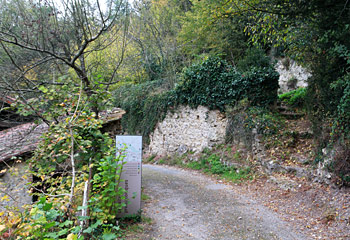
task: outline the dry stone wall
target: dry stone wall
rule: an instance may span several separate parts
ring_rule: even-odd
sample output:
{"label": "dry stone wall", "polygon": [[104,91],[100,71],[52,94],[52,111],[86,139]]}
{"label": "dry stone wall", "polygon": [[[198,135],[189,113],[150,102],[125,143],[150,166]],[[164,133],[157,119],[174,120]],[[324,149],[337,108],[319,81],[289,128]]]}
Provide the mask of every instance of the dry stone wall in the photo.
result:
{"label": "dry stone wall", "polygon": [[164,120],[156,125],[156,129],[150,137],[150,144],[148,150],[148,154],[160,155],[164,156],[167,155],[182,154],[188,151],[199,152],[205,148],[210,147],[216,144],[223,143],[225,139],[225,135],[227,120],[224,114],[217,110],[210,110],[206,107],[200,106],[196,109],[192,109],[187,106],[181,106],[173,113],[169,112]]}

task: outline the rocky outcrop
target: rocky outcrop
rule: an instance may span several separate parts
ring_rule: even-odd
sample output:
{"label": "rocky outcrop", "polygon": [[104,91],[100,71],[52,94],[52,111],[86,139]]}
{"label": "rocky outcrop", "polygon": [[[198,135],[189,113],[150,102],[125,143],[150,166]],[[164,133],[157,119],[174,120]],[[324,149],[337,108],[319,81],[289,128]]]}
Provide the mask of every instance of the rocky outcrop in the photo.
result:
{"label": "rocky outcrop", "polygon": [[199,152],[208,147],[224,142],[227,122],[225,115],[216,110],[210,110],[206,107],[200,106],[196,109],[192,109],[187,106],[181,106],[173,113],[169,112],[164,120],[156,125],[156,129],[150,137],[150,144],[148,150],[148,154],[161,155],[172,155],[177,153],[182,154],[188,151]]}
{"label": "rocky outcrop", "polygon": [[297,64],[296,62],[288,58],[283,58],[279,60],[278,61],[275,67],[277,72],[280,74],[279,82],[280,88],[279,92],[284,93],[293,90],[300,87],[307,87],[307,81],[310,76],[311,78],[311,73],[306,69]]}

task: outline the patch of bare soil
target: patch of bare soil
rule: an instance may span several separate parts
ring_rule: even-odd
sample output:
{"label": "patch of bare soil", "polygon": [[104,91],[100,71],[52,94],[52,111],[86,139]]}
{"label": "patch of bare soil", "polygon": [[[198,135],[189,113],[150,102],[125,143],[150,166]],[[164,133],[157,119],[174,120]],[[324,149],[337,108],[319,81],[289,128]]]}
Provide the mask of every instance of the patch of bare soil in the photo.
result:
{"label": "patch of bare soil", "polygon": [[350,189],[341,189],[333,188],[316,183],[312,183],[307,180],[284,174],[275,174],[267,178],[268,177],[257,179],[252,181],[234,185],[234,189],[237,193],[245,195],[254,199],[261,204],[275,212],[284,220],[291,223],[295,229],[301,232],[305,235],[309,236],[309,239],[320,239],[329,240],[333,239],[342,240],[350,240]]}

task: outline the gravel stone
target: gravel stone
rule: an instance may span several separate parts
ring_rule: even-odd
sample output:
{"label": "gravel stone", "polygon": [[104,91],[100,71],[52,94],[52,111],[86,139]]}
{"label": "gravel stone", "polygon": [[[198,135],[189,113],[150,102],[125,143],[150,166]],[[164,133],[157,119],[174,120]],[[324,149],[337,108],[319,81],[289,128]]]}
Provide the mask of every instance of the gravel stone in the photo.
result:
{"label": "gravel stone", "polygon": [[127,238],[130,239],[157,239],[161,240],[172,239],[197,239],[214,240],[225,239],[229,240],[236,239],[249,239],[270,240],[274,239],[293,240],[298,240],[307,239],[301,233],[295,232],[289,224],[278,218],[276,214],[259,204],[255,201],[244,196],[235,194],[231,185],[227,185],[195,171],[179,169],[174,167],[170,167],[150,165],[143,165],[143,177],[142,181],[145,193],[152,199],[143,206],[143,214],[153,219],[152,229],[145,229],[138,238]]}

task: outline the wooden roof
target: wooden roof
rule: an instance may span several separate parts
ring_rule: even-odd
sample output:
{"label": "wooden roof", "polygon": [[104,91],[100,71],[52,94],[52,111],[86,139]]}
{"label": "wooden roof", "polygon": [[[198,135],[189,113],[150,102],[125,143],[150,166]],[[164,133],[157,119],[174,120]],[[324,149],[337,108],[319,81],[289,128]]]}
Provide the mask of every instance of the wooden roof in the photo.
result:
{"label": "wooden roof", "polygon": [[[48,130],[48,126],[44,123],[39,125],[32,123],[27,123],[14,127],[10,128],[0,132],[0,162],[11,160],[10,159],[15,156],[20,156],[34,151],[36,147],[40,140],[41,135]],[[110,111],[105,111],[101,113],[100,118],[104,121],[104,125],[106,124],[110,124],[121,119],[125,111],[120,109],[116,108]]]}
{"label": "wooden roof", "polygon": [[15,156],[20,156],[32,151],[35,150],[38,143],[43,132],[46,132],[48,128],[46,124],[37,125],[33,123],[26,123],[0,132],[0,162],[3,161],[8,160]]}

